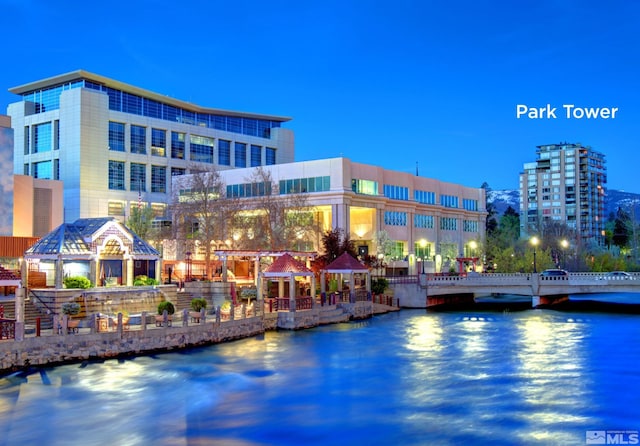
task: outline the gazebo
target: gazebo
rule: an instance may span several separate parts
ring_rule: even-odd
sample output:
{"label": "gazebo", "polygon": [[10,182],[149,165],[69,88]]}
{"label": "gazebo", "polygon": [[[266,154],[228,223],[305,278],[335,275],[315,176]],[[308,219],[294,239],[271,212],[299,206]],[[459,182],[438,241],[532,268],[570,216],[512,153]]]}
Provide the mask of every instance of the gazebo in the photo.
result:
{"label": "gazebo", "polygon": [[144,275],[153,278],[159,278],[161,269],[159,252],[115,218],[89,218],[79,219],[72,223],[64,223],[45,236],[25,252],[25,260],[39,264],[39,268],[54,275],[54,288],[63,288],[63,276],[79,275],[87,277],[98,286],[121,285],[133,285],[134,277]]}
{"label": "gazebo", "polygon": [[[258,300],[262,298],[263,281],[274,279],[278,281],[278,297],[276,297],[277,307],[278,310],[287,310],[295,312],[298,309],[311,309],[314,305],[315,289],[316,289],[314,273],[302,263],[288,253],[280,256],[268,267],[263,272],[259,273]],[[296,277],[310,278],[310,296],[297,295]],[[285,280],[289,281],[289,289],[288,298],[284,298],[285,292]]]}
{"label": "gazebo", "polygon": [[371,284],[370,270],[347,252],[343,253],[321,271],[321,291],[323,298],[326,296],[326,274],[333,274],[337,276],[337,291],[343,295],[343,283],[345,276],[348,277],[349,289],[349,301],[354,302],[357,300],[361,300],[359,294],[356,289],[355,280],[357,276],[364,276],[366,296],[366,300],[370,300]]}

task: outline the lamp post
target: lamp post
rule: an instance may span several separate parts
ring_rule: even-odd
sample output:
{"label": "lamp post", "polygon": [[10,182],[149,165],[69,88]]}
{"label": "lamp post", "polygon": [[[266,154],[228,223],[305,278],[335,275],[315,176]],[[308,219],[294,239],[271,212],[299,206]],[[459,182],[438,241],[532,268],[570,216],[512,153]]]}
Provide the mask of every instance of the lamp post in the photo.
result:
{"label": "lamp post", "polygon": [[530,242],[533,247],[533,273],[537,273],[536,256],[536,247],[539,243],[539,239],[535,236],[531,238]]}
{"label": "lamp post", "polygon": [[469,253],[473,263],[473,270],[475,273],[476,269],[476,264],[475,251],[477,247],[477,243],[475,240],[471,240],[469,243],[470,253]]}
{"label": "lamp post", "polygon": [[427,245],[427,241],[425,239],[421,239],[419,242],[420,248],[421,246],[421,251],[422,265],[421,270],[423,275],[425,274],[424,263],[426,258],[426,254],[425,249]]}
{"label": "lamp post", "polygon": [[565,239],[562,239],[560,243],[562,250],[562,264],[563,268],[566,268],[565,253],[566,248],[569,246],[569,242]]}
{"label": "lamp post", "polygon": [[191,281],[191,273],[192,261],[191,257],[192,253],[191,252],[187,252],[185,253],[186,261],[186,280],[187,282]]}

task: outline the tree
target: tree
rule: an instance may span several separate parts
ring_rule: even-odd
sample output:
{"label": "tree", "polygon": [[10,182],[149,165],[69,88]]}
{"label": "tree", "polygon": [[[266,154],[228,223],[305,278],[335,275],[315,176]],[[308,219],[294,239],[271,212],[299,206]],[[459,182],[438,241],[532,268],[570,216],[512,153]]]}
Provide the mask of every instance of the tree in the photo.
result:
{"label": "tree", "polygon": [[154,212],[151,206],[147,204],[140,204],[140,205],[132,207],[130,216],[126,223],[127,227],[133,231],[139,237],[144,240],[150,239],[152,235],[152,224],[155,217]]}
{"label": "tree", "polygon": [[492,202],[490,202],[490,194],[492,190],[487,182],[482,182],[481,188],[485,190],[485,207],[487,212],[486,221],[486,230],[487,234],[494,232],[498,226],[498,222],[496,218],[497,211],[494,206]]}
{"label": "tree", "polygon": [[246,196],[251,198],[242,201],[242,211],[237,214],[232,223],[235,230],[238,234],[244,234],[237,241],[238,245],[247,249],[300,250],[301,246],[313,240],[319,229],[319,224],[312,210],[309,206],[305,191],[297,189],[281,190],[279,184],[274,182],[270,171],[261,166],[256,168],[246,180],[249,191]]}
{"label": "tree", "polygon": [[615,216],[612,238],[613,244],[621,248],[621,249],[628,248],[633,230],[633,223],[629,214],[620,207],[619,207]]}
{"label": "tree", "polygon": [[226,187],[218,171],[213,167],[208,171],[197,170],[191,175],[180,178],[179,187],[174,192],[172,203],[176,239],[182,241],[186,249],[194,252],[198,249],[202,250],[204,256],[205,268],[204,274],[207,278],[211,278],[212,254],[216,241],[223,241],[232,236],[227,225],[237,210],[236,200],[226,197]]}

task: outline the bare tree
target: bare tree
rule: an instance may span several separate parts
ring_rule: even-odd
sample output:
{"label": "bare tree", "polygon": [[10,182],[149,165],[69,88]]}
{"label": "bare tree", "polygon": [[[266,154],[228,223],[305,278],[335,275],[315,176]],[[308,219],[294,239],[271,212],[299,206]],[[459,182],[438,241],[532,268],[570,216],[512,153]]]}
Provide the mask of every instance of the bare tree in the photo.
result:
{"label": "bare tree", "polygon": [[246,180],[249,189],[246,194],[247,198],[243,199],[243,211],[237,214],[233,222],[234,229],[243,235],[237,242],[239,246],[249,249],[260,249],[283,250],[290,249],[299,250],[303,245],[317,237],[319,227],[316,217],[309,206],[305,191],[300,188],[285,191],[280,189],[279,184],[274,182],[270,171],[261,166],[256,168]]}
{"label": "bare tree", "polygon": [[186,248],[195,252],[198,248],[204,257],[206,278],[210,278],[212,271],[212,253],[215,248],[216,241],[225,241],[232,237],[231,229],[228,224],[233,218],[237,211],[236,200],[226,197],[226,186],[217,169],[213,167],[207,171],[193,169],[191,174],[179,179],[179,186],[175,188],[171,207],[174,223],[176,240],[183,242]]}

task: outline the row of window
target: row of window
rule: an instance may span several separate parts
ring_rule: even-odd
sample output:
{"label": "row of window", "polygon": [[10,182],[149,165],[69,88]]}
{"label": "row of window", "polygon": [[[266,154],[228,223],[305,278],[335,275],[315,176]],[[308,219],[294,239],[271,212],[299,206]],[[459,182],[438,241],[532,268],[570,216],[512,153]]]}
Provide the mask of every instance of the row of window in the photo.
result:
{"label": "row of window", "polygon": [[34,104],[34,112],[39,113],[60,109],[60,96],[63,91],[75,88],[84,87],[104,92],[109,96],[109,109],[116,111],[181,123],[265,138],[270,138],[270,128],[280,128],[281,121],[195,112],[112,88],[87,80],[81,79],[53,87],[30,92],[23,95],[23,101]]}
{"label": "row of window", "polygon": [[[385,211],[384,216],[384,224],[390,226],[407,226],[407,213],[399,211]],[[419,214],[414,214],[414,227],[419,228],[425,228],[432,229],[434,226],[434,216]],[[440,217],[440,229],[454,231],[458,230],[458,219],[451,217]],[[463,232],[479,232],[479,225],[478,221],[468,220],[463,220]]]}
{"label": "row of window", "polygon": [[[118,161],[110,160],[108,168],[108,188],[111,190],[147,192],[147,165],[139,163],[130,163],[129,168],[129,174],[128,189],[126,181],[125,174],[126,163],[122,161]],[[167,174],[170,168],[163,166],[151,165],[151,192],[158,193],[167,193]],[[184,168],[178,168],[172,167],[170,171],[171,176],[185,175],[186,171]]]}
{"label": "row of window", "polygon": [[[173,159],[187,159],[191,161],[212,164],[216,164],[215,151],[215,138],[181,132],[171,131],[169,156]],[[262,154],[263,146],[238,142],[233,142],[234,167],[241,168],[247,167],[247,147],[249,147],[249,166],[254,167],[263,165]],[[108,145],[110,151],[126,152],[126,124],[110,121],[109,126]],[[130,153],[147,155],[147,127],[130,124],[129,129]],[[166,129],[151,128],[151,141],[150,148],[152,156],[166,157],[168,147]],[[231,155],[232,141],[218,139],[218,148],[217,165],[231,166],[232,159]],[[265,147],[265,165],[274,165],[276,161],[276,149],[271,147]],[[188,157],[187,154],[187,135],[189,140]]]}
{"label": "row of window", "polygon": [[[352,179],[352,189],[354,193],[369,195],[378,195],[378,183],[372,180]],[[391,199],[409,201],[409,187],[384,184],[383,189],[384,196]],[[436,196],[435,192],[419,190],[414,190],[413,199],[419,203],[432,205],[436,204]],[[444,207],[455,208],[459,208],[459,197],[442,194],[440,197],[440,205]],[[478,211],[478,200],[470,199],[463,199],[463,208],[472,211]]]}

